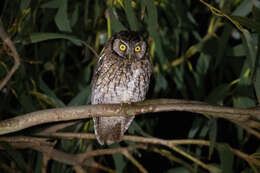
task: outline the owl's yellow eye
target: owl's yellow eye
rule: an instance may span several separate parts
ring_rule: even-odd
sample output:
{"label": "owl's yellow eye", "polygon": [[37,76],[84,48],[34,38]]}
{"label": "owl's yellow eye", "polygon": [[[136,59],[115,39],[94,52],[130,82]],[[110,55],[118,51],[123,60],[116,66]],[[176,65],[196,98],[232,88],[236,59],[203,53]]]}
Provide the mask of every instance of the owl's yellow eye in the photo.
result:
{"label": "owl's yellow eye", "polygon": [[120,48],[121,51],[125,51],[126,50],[126,46],[123,44],[121,44],[119,48]]}
{"label": "owl's yellow eye", "polygon": [[135,48],[135,52],[140,52],[141,51],[141,47],[140,46],[136,46]]}

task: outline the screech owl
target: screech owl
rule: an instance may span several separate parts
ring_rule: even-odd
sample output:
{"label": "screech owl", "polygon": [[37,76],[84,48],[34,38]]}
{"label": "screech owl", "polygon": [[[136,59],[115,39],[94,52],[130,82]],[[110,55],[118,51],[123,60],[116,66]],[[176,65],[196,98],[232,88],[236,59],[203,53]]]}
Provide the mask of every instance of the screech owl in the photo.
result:
{"label": "screech owl", "polygon": [[[135,32],[131,31],[122,31],[112,36],[108,41],[105,46],[103,53],[99,58],[94,71],[92,82],[91,100],[92,104],[110,104],[125,103],[143,101],[148,90],[152,68],[149,53],[149,48],[144,39]],[[99,143],[102,145],[106,142],[107,144],[111,144],[115,142],[119,142],[134,118],[134,116],[130,117],[124,116],[116,116],[114,117],[99,117],[93,118],[95,134]]]}

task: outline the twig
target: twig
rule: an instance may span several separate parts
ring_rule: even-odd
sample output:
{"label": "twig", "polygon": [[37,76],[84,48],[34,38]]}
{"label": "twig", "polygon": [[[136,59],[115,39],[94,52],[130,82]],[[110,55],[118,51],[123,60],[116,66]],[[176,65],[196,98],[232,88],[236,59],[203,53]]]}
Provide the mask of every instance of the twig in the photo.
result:
{"label": "twig", "polygon": [[20,59],[19,54],[18,54],[16,49],[13,43],[6,33],[4,29],[1,20],[0,23],[0,36],[3,42],[4,47],[6,44],[7,46],[11,51],[9,55],[13,57],[14,59],[14,64],[11,70],[10,71],[2,81],[0,84],[0,91],[3,88],[10,79],[11,77],[18,68],[20,64]]}
{"label": "twig", "polygon": [[164,157],[168,158],[170,160],[180,164],[181,166],[182,164],[185,168],[189,169],[190,172],[195,173],[197,172],[192,166],[181,159],[177,157],[176,157],[173,155],[172,154],[170,151],[164,149],[160,149],[155,147],[153,147],[149,149],[151,150],[151,151],[159,154]]}
{"label": "twig", "polygon": [[125,149],[122,153],[125,157],[129,159],[140,171],[140,172],[144,173],[148,173],[148,172],[135,158],[126,150]]}
{"label": "twig", "polygon": [[[152,138],[135,136],[123,136],[123,140],[127,141],[143,143],[155,144],[159,144],[170,148],[180,154],[195,162],[204,168],[208,170],[212,170],[213,168],[209,165],[207,165],[199,160],[190,155],[176,147],[176,145],[195,145],[210,146],[210,142],[205,140],[193,140],[189,139],[177,140],[165,140],[156,138]],[[64,138],[73,139],[71,138],[90,139],[95,139],[95,135],[94,134],[80,133],[56,133],[52,134],[44,134],[47,136],[53,136]],[[238,150],[234,149],[230,147],[230,151],[237,155],[239,157],[243,159],[250,160],[250,161],[258,166],[260,166],[260,161],[255,159],[252,157]],[[102,154],[102,151],[98,151],[101,152]]]}
{"label": "twig", "polygon": [[[147,145],[143,144],[139,144],[127,147],[123,147],[112,149],[103,149],[92,151],[87,151],[86,153],[73,155],[74,154],[69,154],[53,149],[53,147],[45,143],[31,143],[32,137],[13,137],[10,141],[5,137],[1,137],[0,140],[1,141],[9,142],[13,147],[24,149],[25,148],[30,148],[44,153],[48,157],[57,161],[71,165],[86,165],[91,166],[88,164],[90,158],[102,155],[108,155],[116,153],[120,153],[124,154],[125,151],[131,151],[137,149],[142,149],[146,150],[148,149]],[[215,168],[211,166],[204,163],[176,147],[176,145],[194,145],[210,146],[210,142],[205,140],[192,140],[188,139],[180,140],[165,140],[156,138],[152,138],[132,136],[124,136],[123,140],[142,143],[151,144],[159,144],[170,148],[180,154],[193,161],[209,171]],[[76,133],[56,133],[50,136],[53,136],[67,138],[95,139],[95,134],[88,134],[84,133],[80,134]],[[260,161],[251,156],[236,149],[229,147],[231,152],[232,152],[239,157],[245,160],[250,164],[252,163],[256,165],[256,166],[260,166]],[[39,142],[42,139],[32,138]],[[51,134],[45,134],[48,136]],[[138,168],[141,169],[141,167]]]}

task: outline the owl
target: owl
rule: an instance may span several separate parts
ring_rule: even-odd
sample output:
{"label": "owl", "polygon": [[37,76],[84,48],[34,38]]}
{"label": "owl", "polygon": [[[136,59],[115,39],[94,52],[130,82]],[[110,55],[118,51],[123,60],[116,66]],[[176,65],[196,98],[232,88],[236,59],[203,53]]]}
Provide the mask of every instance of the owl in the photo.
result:
{"label": "owl", "polygon": [[[142,101],[144,100],[149,87],[150,78],[152,71],[152,66],[149,54],[149,48],[146,42],[137,32],[131,31],[121,31],[111,37],[106,44],[102,54],[99,58],[95,68],[92,80],[91,99],[92,104],[114,104],[136,102]],[[93,117],[95,134],[98,141],[102,146],[105,143],[109,145],[115,142],[119,142],[133,120],[135,116],[123,116],[102,117]]]}

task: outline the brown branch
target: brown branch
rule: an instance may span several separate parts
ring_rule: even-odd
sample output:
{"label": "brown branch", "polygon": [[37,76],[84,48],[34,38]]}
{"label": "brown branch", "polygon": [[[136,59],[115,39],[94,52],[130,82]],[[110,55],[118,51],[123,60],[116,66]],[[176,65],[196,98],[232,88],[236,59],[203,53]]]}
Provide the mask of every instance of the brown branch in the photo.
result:
{"label": "brown branch", "polygon": [[[125,155],[125,152],[131,151],[137,149],[141,149],[146,150],[148,149],[147,145],[143,144],[139,144],[127,147],[121,147],[113,149],[103,149],[92,151],[88,151],[82,154],[77,154],[75,155],[62,152],[55,149],[51,145],[44,143],[32,143],[33,139],[36,141],[41,141],[42,139],[33,138],[29,137],[25,137],[14,137],[10,139],[6,137],[1,137],[0,140],[1,141],[9,142],[13,146],[17,148],[30,148],[42,152],[51,159],[64,163],[75,166],[81,166],[85,165],[90,166],[89,161],[90,158],[103,155],[110,155],[116,153],[120,153]],[[210,142],[205,140],[192,140],[188,139],[180,140],[165,140],[156,138],[152,138],[132,136],[124,136],[123,140],[142,143],[151,144],[157,144],[165,146],[182,155],[199,165],[206,169],[210,171],[216,168],[206,164],[182,150],[176,147],[176,145],[193,145],[210,146]],[[95,134],[77,133],[55,133],[53,134],[44,134],[47,136],[59,137],[66,138],[95,139]],[[251,163],[255,164],[256,166],[260,166],[260,161],[251,155],[251,156],[236,149],[230,147],[230,151],[239,157],[245,160],[250,164]],[[135,163],[134,160],[130,160],[141,170],[143,167]],[[145,169],[141,171],[141,172],[145,172]],[[128,160],[130,158],[127,156]]]}
{"label": "brown branch", "polygon": [[[184,156],[189,159],[193,161],[204,168],[210,171],[210,170],[215,169],[215,168],[202,162],[199,160],[176,147],[176,145],[193,145],[210,146],[210,142],[206,140],[195,140],[191,139],[175,140],[167,140],[155,138],[142,137],[136,136],[123,136],[123,140],[128,141],[142,143],[157,144],[165,146]],[[87,139],[95,139],[95,135],[94,134],[82,133],[55,133],[51,134],[44,134],[49,137],[49,136],[65,138],[70,139],[74,138]],[[236,149],[234,149],[230,147],[230,151],[232,152],[239,157],[258,166],[260,166],[260,160],[258,160],[251,156]],[[93,156],[94,156],[98,155],[104,151],[99,150],[97,151],[93,151]],[[139,147],[135,146],[138,148],[145,149],[145,146],[141,146]],[[110,150],[108,154],[112,154]],[[91,156],[92,158],[92,154],[88,156]]]}
{"label": "brown branch", "polygon": [[[8,142],[8,143],[15,148],[21,149],[25,149],[29,148],[43,153],[44,155],[44,169],[45,167],[46,169],[48,160],[52,159],[66,164],[74,166],[74,168],[77,172],[81,172],[82,170],[82,166],[86,166],[93,167],[99,169],[105,170],[109,172],[114,172],[114,171],[99,164],[94,162],[93,160],[88,160],[93,157],[104,155],[109,155],[117,153],[120,153],[124,155],[139,168],[141,172],[148,172],[131,156],[130,155],[129,151],[131,151],[137,149],[147,149],[146,145],[140,144],[136,145],[127,147],[121,147],[113,149],[103,149],[92,151],[88,151],[82,154],[70,154],[54,149],[54,143],[46,142],[46,139],[33,137],[18,136],[16,137],[1,137],[0,140],[2,142]],[[5,149],[3,148],[0,147],[0,149]]]}
{"label": "brown branch", "polygon": [[[19,54],[18,54],[16,49],[13,43],[6,33],[3,26],[1,20],[0,22],[0,36],[3,42],[4,47],[7,46],[10,50],[11,52],[9,53],[8,54],[14,58],[14,64],[11,70],[10,71],[2,81],[1,80],[0,87],[0,91],[3,88],[10,79],[11,77],[18,68],[20,64],[20,59]],[[8,50],[6,51],[8,52]]]}
{"label": "brown branch", "polygon": [[148,173],[148,172],[135,158],[126,150],[125,149],[122,153],[125,157],[129,159],[139,170],[141,173]]}
{"label": "brown branch", "polygon": [[[256,107],[247,109],[233,108],[221,106],[214,106],[203,102],[168,99],[159,99],[155,100],[147,100],[143,102],[128,104],[85,105],[86,106],[59,108],[49,109],[30,113],[6,120],[0,122],[0,134],[5,134],[18,131],[29,127],[45,123],[82,119],[101,116],[123,116],[121,115],[130,116],[137,115],[154,112],[179,111],[186,111],[190,112],[210,115],[217,118],[223,118],[229,120],[238,124],[242,124],[246,127],[255,128],[259,128],[260,114],[260,109]],[[259,132],[255,131],[258,137],[260,136]],[[259,124],[255,127],[252,125]]]}

